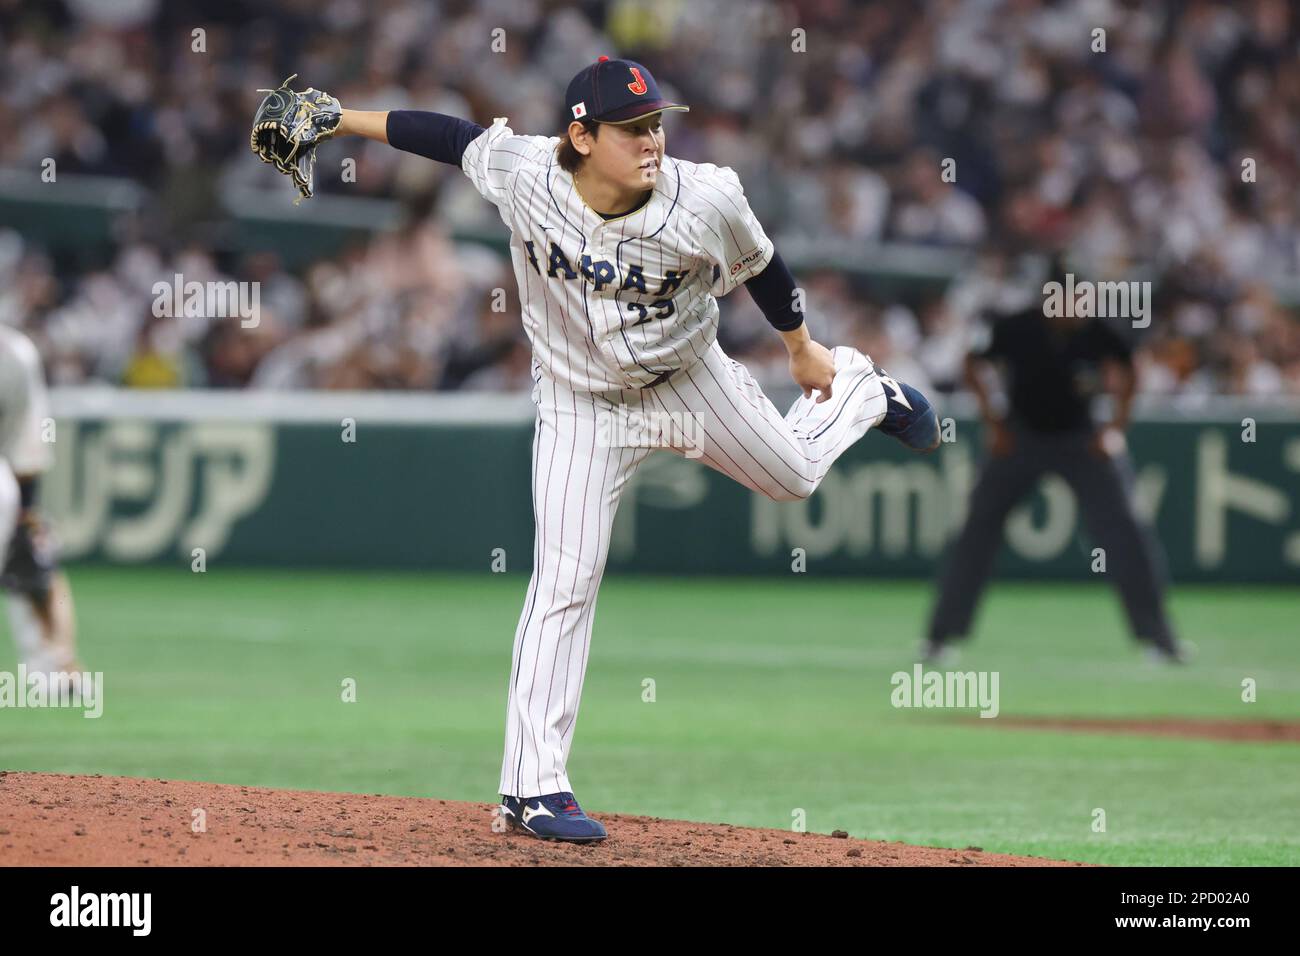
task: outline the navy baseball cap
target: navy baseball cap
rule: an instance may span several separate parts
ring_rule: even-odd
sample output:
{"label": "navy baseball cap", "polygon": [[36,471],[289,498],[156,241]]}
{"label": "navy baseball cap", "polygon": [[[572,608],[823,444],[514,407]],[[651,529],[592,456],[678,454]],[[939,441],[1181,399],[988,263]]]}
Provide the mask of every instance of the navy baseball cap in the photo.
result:
{"label": "navy baseball cap", "polygon": [[601,56],[596,63],[579,72],[568,85],[565,98],[566,121],[589,119],[605,123],[627,123],[656,112],[669,110],[688,111],[689,107],[671,102],[663,98],[652,75],[644,66],[632,61]]}

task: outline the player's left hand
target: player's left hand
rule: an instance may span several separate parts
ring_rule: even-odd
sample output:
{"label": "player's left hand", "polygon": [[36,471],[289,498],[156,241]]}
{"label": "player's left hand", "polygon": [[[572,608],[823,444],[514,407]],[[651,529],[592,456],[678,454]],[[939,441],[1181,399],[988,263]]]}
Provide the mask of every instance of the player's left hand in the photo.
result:
{"label": "player's left hand", "polygon": [[291,177],[300,194],[300,199],[312,197],[316,145],[337,133],[342,117],[341,103],[330,94],[310,88],[300,93],[292,90],[288,85],[298,74],[293,74],[278,89],[259,91],[268,93],[257,110],[250,141],[252,150],[265,162],[274,164],[279,171]]}
{"label": "player's left hand", "polygon": [[805,398],[809,398],[814,390],[820,392],[815,402],[820,403],[831,398],[831,386],[835,372],[834,360],[830,350],[812,340],[808,340],[802,347],[791,353],[790,360],[790,372],[793,379],[801,388]]}

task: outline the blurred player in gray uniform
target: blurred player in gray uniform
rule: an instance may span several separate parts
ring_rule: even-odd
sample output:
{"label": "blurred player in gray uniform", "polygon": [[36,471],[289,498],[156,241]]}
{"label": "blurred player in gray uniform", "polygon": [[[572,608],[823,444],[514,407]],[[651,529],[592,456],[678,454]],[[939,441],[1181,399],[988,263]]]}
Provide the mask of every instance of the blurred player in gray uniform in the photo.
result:
{"label": "blurred player in gray uniform", "polygon": [[50,686],[68,686],[80,671],[76,653],[72,599],[66,576],[58,569],[53,544],[39,516],[35,503],[37,478],[52,464],[52,446],[43,433],[51,420],[40,357],[34,345],[19,331],[0,325],[0,555],[4,555],[0,583],[8,593],[8,619],[20,661],[30,675],[38,672],[59,680]]}

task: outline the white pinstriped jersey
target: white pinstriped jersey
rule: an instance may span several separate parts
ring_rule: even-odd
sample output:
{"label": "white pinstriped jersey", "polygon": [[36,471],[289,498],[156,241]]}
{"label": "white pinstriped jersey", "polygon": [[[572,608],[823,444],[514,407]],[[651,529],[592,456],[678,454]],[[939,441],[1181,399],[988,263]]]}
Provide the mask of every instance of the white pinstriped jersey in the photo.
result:
{"label": "white pinstriped jersey", "polygon": [[639,387],[695,362],[715,342],[719,312],[716,299],[766,268],[774,247],[749,207],[735,171],[711,164],[696,164],[665,156],[651,199],[633,214],[606,221],[585,204],[570,175],[556,163],[557,137],[515,135],[499,117],[463,152],[462,168],[482,195],[492,201],[512,234],[510,248],[521,300],[523,323],[542,371],[575,391],[590,392]]}

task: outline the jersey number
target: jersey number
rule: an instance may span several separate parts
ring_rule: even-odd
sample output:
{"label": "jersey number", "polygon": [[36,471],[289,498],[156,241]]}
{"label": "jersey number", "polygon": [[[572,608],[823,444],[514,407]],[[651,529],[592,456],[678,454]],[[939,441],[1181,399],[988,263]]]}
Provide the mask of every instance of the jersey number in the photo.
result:
{"label": "jersey number", "polygon": [[639,317],[633,324],[633,327],[643,324],[653,318],[663,319],[672,316],[675,310],[672,299],[661,299],[650,304],[649,309],[657,310],[653,316],[649,314],[647,307],[637,302],[631,302],[627,303],[628,310],[637,312]]}

